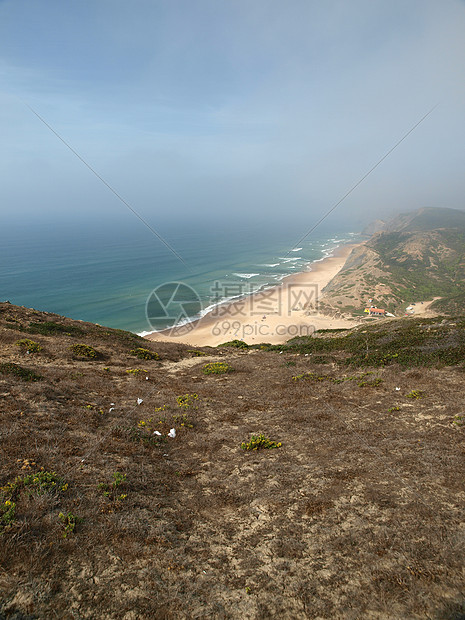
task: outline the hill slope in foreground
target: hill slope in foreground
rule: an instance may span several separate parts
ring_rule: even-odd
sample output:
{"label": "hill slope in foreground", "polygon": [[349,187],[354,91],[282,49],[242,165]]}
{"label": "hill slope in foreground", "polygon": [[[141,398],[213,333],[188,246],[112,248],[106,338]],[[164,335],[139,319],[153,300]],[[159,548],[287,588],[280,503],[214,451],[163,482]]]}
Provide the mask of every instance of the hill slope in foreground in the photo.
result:
{"label": "hill slope in foreground", "polygon": [[374,222],[373,230],[383,228],[382,232],[375,233],[365,244],[354,249],[343,268],[324,290],[326,304],[333,308],[348,312],[362,312],[370,298],[379,306],[397,314],[402,314],[411,303],[440,298],[430,308],[442,313],[453,314],[463,311],[465,299],[465,212],[453,209],[435,208],[423,208],[416,211],[398,216],[388,223]]}
{"label": "hill slope in foreground", "polygon": [[[324,333],[277,347],[249,348],[224,347],[190,350],[188,346],[148,342],[134,335],[2,303],[0,307],[0,448],[0,618],[330,618],[462,618],[465,612],[464,581],[465,530],[464,525],[465,319],[406,319],[361,327],[349,333]],[[240,447],[261,433],[277,446],[249,451]]]}

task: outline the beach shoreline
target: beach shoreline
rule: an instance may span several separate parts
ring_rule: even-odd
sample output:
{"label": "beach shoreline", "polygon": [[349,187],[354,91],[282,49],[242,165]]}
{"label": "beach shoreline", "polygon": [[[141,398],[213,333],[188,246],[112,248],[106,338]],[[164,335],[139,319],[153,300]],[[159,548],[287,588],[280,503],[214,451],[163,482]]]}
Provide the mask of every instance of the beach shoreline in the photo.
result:
{"label": "beach shoreline", "polygon": [[201,318],[179,327],[147,334],[145,338],[152,341],[175,342],[187,344],[191,346],[214,346],[230,340],[242,340],[248,344],[268,343],[280,344],[296,336],[310,335],[320,329],[351,328],[359,323],[355,320],[326,316],[318,312],[318,305],[322,298],[322,290],[342,268],[352,250],[361,243],[339,245],[331,255],[308,264],[307,270],[284,277],[280,284],[239,299],[219,304]]}

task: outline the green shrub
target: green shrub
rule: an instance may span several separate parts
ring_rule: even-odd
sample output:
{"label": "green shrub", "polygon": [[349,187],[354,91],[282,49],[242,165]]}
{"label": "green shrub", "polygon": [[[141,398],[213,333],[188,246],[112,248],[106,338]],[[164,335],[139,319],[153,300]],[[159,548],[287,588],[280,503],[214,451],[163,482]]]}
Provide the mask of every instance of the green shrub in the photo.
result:
{"label": "green shrub", "polygon": [[174,424],[176,424],[182,427],[189,428],[193,428],[194,426],[191,419],[189,418],[187,413],[182,413],[184,414],[174,414],[172,417]]}
{"label": "green shrub", "polygon": [[42,377],[33,371],[25,368],[19,365],[12,362],[8,362],[0,364],[0,373],[12,375],[25,381],[38,381],[42,379]]}
{"label": "green shrub", "polygon": [[321,381],[328,380],[333,381],[332,377],[326,376],[325,375],[319,376],[315,373],[311,372],[307,372],[299,375],[293,376],[292,379],[294,381],[303,380],[301,379],[310,380]]}
{"label": "green shrub", "polygon": [[21,339],[15,343],[17,347],[18,345],[22,350],[28,353],[34,353],[39,352],[42,348],[40,344],[30,339]]}
{"label": "green shrub", "polygon": [[142,374],[147,375],[148,371],[143,369],[137,368],[135,369],[127,369],[126,372],[134,376],[139,376]]}
{"label": "green shrub", "polygon": [[223,343],[218,345],[218,347],[230,347],[242,349],[248,349],[249,345],[243,341],[242,340],[234,339],[234,340]]}
{"label": "green shrub", "polygon": [[282,446],[281,442],[275,443],[277,442],[272,441],[263,434],[257,435],[252,435],[249,442],[244,442],[241,444],[241,448],[246,451],[264,449],[269,449],[278,448]]}
{"label": "green shrub", "polygon": [[82,344],[75,344],[70,347],[71,350],[76,357],[84,358],[89,359],[96,359],[101,356],[93,347],[88,345]]}
{"label": "green shrub", "polygon": [[68,535],[74,533],[77,524],[82,521],[82,518],[78,517],[70,512],[65,514],[61,512],[58,515],[65,528],[63,534],[63,538],[67,538]]}
{"label": "green shrub", "polygon": [[15,517],[16,503],[8,499],[0,504],[0,536],[4,529],[11,525],[14,521]]}
{"label": "green shrub", "polygon": [[198,357],[205,356],[209,355],[206,352],[198,350],[188,350],[187,352],[191,354],[194,357]]}
{"label": "green shrub", "polygon": [[119,472],[115,472],[113,475],[113,481],[111,484],[101,483],[97,487],[102,491],[103,495],[113,501],[117,502],[123,500],[127,498],[127,494],[119,494],[119,488],[122,484],[126,483],[127,478],[126,474],[123,474]]}
{"label": "green shrub", "polygon": [[4,486],[0,488],[0,536],[7,527],[13,523],[15,518],[16,504],[24,492],[29,496],[41,496],[47,493],[52,493],[57,496],[60,492],[66,491],[68,487],[68,483],[64,483],[63,479],[57,476],[56,472],[49,472],[42,469],[36,473],[27,475],[23,479],[19,476]]}
{"label": "green shrub", "polygon": [[44,335],[50,335],[65,334],[70,336],[74,336],[79,335],[84,333],[84,331],[76,326],[66,325],[54,322],[50,322],[34,323],[31,322],[27,331],[31,333],[38,333]]}
{"label": "green shrub", "polygon": [[149,360],[159,360],[160,358],[158,354],[158,353],[149,350],[144,348],[138,347],[138,348],[131,350],[130,353],[131,355],[135,356],[140,359]]}
{"label": "green shrub", "polygon": [[203,366],[202,371],[203,373],[208,375],[211,374],[223,374],[234,371],[234,369],[226,363],[222,362],[217,362],[213,363],[210,363]]}
{"label": "green shrub", "polygon": [[180,396],[177,397],[177,402],[179,407],[187,409],[190,408],[195,408],[197,407],[196,402],[198,398],[198,394],[194,393],[195,394],[187,394]]}
{"label": "green shrub", "polygon": [[419,390],[413,390],[408,394],[406,396],[407,398],[412,399],[418,399],[422,398],[423,394],[423,392]]}
{"label": "green shrub", "polygon": [[125,344],[133,346],[139,343],[143,343],[147,342],[145,339],[131,332],[119,329],[113,329],[110,331],[100,331],[96,332],[97,335],[103,337],[107,338],[114,342],[116,340],[117,340]]}
{"label": "green shrub", "polygon": [[68,486],[55,472],[49,472],[44,470],[36,473],[25,476],[22,480],[22,483],[24,487],[29,494],[43,495],[48,492],[55,491],[57,492],[66,490]]}

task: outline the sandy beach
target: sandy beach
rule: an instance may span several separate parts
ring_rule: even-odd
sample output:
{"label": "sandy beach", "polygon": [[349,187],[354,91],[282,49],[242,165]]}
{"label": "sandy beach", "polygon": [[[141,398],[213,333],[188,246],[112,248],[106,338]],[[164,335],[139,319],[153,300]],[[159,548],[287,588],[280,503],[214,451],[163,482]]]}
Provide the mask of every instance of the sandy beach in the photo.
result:
{"label": "sandy beach", "polygon": [[278,344],[300,335],[310,335],[315,330],[331,328],[348,328],[358,325],[356,321],[341,318],[337,319],[318,313],[318,302],[322,296],[322,290],[343,266],[349,254],[357,244],[340,246],[332,256],[311,264],[306,271],[286,277],[279,285],[236,301],[219,305],[199,320],[181,327],[148,334],[146,338],[153,341],[176,342],[186,343],[192,346],[215,346],[221,343],[235,339],[244,340],[248,345],[263,342]]}

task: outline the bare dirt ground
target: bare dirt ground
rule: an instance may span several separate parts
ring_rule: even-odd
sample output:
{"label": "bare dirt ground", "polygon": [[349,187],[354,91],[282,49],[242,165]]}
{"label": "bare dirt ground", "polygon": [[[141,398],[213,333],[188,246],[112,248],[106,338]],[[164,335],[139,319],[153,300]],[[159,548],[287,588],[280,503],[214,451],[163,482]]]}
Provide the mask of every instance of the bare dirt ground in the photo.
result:
{"label": "bare dirt ground", "polygon": [[[374,619],[424,618],[457,620],[465,615],[465,494],[463,472],[465,452],[465,377],[462,367],[404,369],[396,365],[376,369],[354,369],[310,355],[235,349],[194,349],[181,345],[148,342],[126,334],[0,303],[0,364],[12,362],[41,376],[39,381],[27,381],[4,368],[0,374],[0,501],[0,618],[227,619],[369,618]],[[240,446],[259,432],[282,446],[250,452]],[[95,348],[98,358],[80,359],[69,348],[78,342]],[[160,360],[140,360],[130,353],[138,346],[158,352]],[[232,370],[224,374],[204,374],[205,363],[225,362]],[[61,324],[62,331],[50,334],[26,332],[45,322]],[[14,343],[27,337],[42,346],[38,353],[29,353]],[[8,519],[6,501],[16,504],[13,517]],[[179,406],[178,398],[190,394],[187,407]],[[167,435],[175,427],[176,438]]]}
{"label": "bare dirt ground", "polygon": [[413,305],[413,312],[410,314],[413,316],[436,316],[439,314],[429,307],[437,300],[441,297],[434,297],[431,301],[418,302]]}

